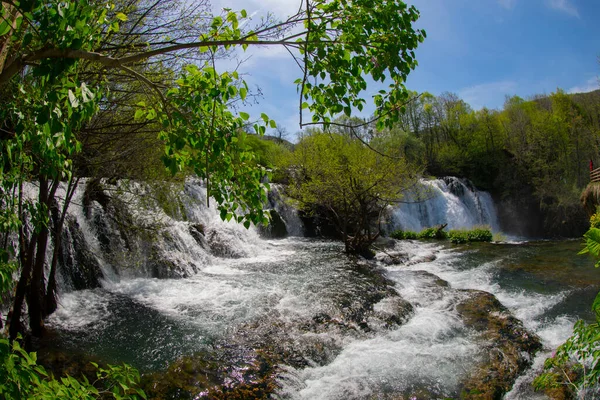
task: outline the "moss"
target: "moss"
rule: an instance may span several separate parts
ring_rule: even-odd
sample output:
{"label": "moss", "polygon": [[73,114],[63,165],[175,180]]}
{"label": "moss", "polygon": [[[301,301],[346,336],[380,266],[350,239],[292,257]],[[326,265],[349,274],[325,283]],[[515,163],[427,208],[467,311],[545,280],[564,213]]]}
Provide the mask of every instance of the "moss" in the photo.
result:
{"label": "moss", "polygon": [[526,330],[520,321],[513,317],[503,305],[492,295],[486,292],[470,290],[465,292],[469,296],[457,306],[457,310],[466,326],[476,331],[482,340],[488,344],[487,359],[479,365],[475,369],[462,383],[461,398],[470,399],[500,399],[509,391],[517,377],[530,366],[532,357],[541,347],[540,339]]}

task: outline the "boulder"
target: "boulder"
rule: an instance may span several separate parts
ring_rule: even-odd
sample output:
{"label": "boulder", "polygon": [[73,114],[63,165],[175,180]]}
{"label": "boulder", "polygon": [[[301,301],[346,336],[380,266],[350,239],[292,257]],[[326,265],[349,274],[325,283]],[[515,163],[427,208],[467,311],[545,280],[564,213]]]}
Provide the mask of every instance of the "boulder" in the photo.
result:
{"label": "boulder", "polygon": [[511,388],[517,377],[521,375],[526,368],[530,367],[535,354],[542,346],[539,338],[525,329],[520,321],[513,317],[507,309],[490,293],[474,290],[464,290],[466,296],[464,300],[458,304],[456,308],[465,325],[475,331],[480,336],[480,340],[485,344],[483,361],[475,367],[462,383],[461,388],[461,398],[468,399],[501,399]]}

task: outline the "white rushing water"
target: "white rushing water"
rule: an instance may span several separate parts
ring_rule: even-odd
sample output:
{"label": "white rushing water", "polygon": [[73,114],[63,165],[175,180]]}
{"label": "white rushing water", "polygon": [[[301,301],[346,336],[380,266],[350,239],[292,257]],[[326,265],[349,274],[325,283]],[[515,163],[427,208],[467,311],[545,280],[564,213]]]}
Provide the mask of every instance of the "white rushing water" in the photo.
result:
{"label": "white rushing water", "polygon": [[[282,366],[278,396],[293,399],[357,399],[384,398],[398,393],[439,398],[455,396],[460,381],[484,355],[472,331],[464,326],[454,307],[466,294],[453,289],[478,289],[494,294],[527,328],[541,337],[547,354],[570,334],[574,318],[571,314],[552,311],[566,301],[571,290],[566,285],[548,291],[530,290],[528,281],[514,283],[512,270],[505,265],[511,251],[483,257],[476,250],[412,241],[397,242],[395,249],[412,261],[399,266],[379,265],[397,293],[415,308],[402,325],[385,326],[374,316],[365,317],[370,330],[361,330],[344,316],[374,288],[370,276],[378,272],[341,254],[341,244],[297,237],[275,240],[262,239],[255,229],[221,221],[215,209],[205,207],[205,190],[196,182],[187,182],[180,200],[179,213],[166,214],[157,204],[142,204],[126,193],[119,194],[129,219],[155,228],[152,247],[134,231],[116,232],[115,212],[95,200],[84,210],[83,192],[78,192],[71,214],[83,235],[85,244],[103,272],[101,287],[72,291],[66,277],[58,311],[50,317],[49,324],[62,332],[70,348],[98,353],[112,361],[128,361],[143,369],[160,369],[180,356],[201,350],[220,340],[225,340],[242,325],[266,318],[274,326],[283,326],[277,334],[292,336],[294,344],[318,340],[327,354],[323,361],[316,358],[303,367]],[[484,224],[497,226],[493,205],[487,194],[472,191],[461,181],[462,189],[449,189],[447,181],[428,182],[442,194],[433,203],[421,204],[417,215],[409,207],[397,211],[404,228],[418,230],[428,224],[448,223],[453,228]],[[511,399],[528,398],[531,373],[520,380],[515,390],[506,396]],[[320,315],[345,324],[321,326],[322,330],[301,329]],[[374,315],[390,308],[390,300],[386,297],[373,306]],[[298,220],[286,221],[290,233],[301,233]],[[448,282],[449,287],[439,286],[438,277]],[[544,359],[541,355],[534,361],[539,368]]]}
{"label": "white rushing water", "polygon": [[396,229],[418,232],[426,228],[438,225],[447,224],[449,229],[471,228],[475,226],[490,226],[495,233],[500,230],[494,203],[489,193],[475,190],[469,182],[453,177],[447,177],[443,179],[427,180],[421,180],[420,184],[410,193],[406,194],[405,202],[395,209],[393,217],[393,223]]}

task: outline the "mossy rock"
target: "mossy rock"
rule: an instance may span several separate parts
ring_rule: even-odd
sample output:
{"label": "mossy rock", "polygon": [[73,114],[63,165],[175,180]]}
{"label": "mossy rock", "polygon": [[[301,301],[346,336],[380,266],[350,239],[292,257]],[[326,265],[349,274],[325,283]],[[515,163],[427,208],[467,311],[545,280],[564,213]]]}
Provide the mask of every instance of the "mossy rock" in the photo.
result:
{"label": "mossy rock", "polygon": [[249,349],[229,348],[218,348],[213,351],[200,352],[192,356],[185,356],[170,365],[167,371],[148,374],[142,378],[142,387],[150,399],[165,400],[205,398],[214,399],[268,399],[275,389],[275,365],[267,354]]}
{"label": "mossy rock", "polygon": [[480,399],[491,400],[500,399],[508,392],[519,375],[530,366],[534,355],[542,346],[539,338],[525,329],[520,321],[513,317],[507,309],[490,293],[474,290],[465,290],[466,299],[459,303],[456,308],[465,325],[477,332],[482,342],[487,343],[485,350],[486,357],[462,383],[461,392],[461,398],[468,399]]}

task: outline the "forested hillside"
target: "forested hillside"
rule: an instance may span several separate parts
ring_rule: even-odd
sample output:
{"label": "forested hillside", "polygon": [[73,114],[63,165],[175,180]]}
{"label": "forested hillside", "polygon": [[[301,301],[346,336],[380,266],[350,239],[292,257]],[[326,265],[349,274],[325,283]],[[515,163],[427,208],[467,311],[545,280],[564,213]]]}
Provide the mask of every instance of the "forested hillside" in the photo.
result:
{"label": "forested hillside", "polygon": [[446,93],[436,97],[424,94],[408,106],[402,127],[422,143],[428,172],[435,176],[454,175],[470,178],[477,187],[493,192],[504,226],[513,226],[516,233],[532,236],[578,236],[586,229],[586,220],[579,199],[582,189],[589,183],[589,162],[600,166],[599,144],[600,136],[600,91],[584,94],[570,95],[559,90],[548,96],[538,96],[530,100],[515,97],[507,98],[502,110],[481,109],[476,111],[455,95]]}

